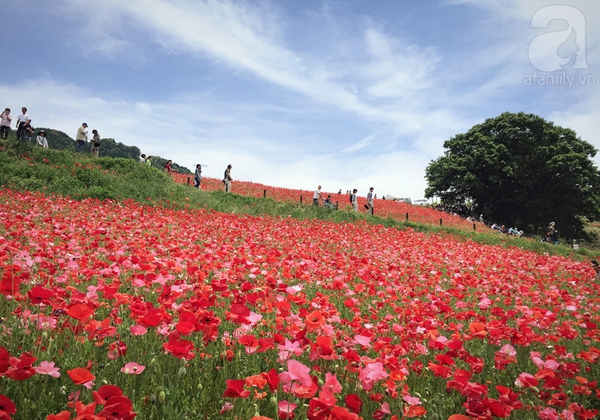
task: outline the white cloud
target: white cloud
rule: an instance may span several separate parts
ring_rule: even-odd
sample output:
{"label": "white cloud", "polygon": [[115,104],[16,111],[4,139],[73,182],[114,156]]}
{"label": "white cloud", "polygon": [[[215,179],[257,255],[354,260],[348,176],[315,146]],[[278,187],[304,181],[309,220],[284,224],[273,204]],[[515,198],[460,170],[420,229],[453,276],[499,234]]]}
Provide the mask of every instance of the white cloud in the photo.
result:
{"label": "white cloud", "polygon": [[340,151],[340,153],[348,153],[357,151],[366,147],[370,144],[375,137],[376,136],[372,134],[347,147]]}

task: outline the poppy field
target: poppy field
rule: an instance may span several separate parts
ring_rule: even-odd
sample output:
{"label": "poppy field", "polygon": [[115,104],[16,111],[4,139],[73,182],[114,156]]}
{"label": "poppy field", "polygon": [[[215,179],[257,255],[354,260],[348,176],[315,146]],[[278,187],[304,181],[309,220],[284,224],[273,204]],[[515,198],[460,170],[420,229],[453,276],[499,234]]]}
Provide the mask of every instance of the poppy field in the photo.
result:
{"label": "poppy field", "polygon": [[[380,199],[375,199],[375,213],[378,217],[391,218],[402,221],[407,220],[417,223],[439,225],[441,219],[444,226],[468,230],[473,230],[473,222],[468,221],[464,218],[433,209],[427,206],[419,206],[406,203]],[[266,196],[280,202],[299,203],[301,198],[303,204],[308,206],[312,205],[313,191],[276,187],[248,181],[237,181],[233,182],[233,193],[245,196],[260,198],[264,196],[266,191]],[[337,203],[340,210],[351,211],[352,208],[347,194],[339,194],[335,192],[323,192],[323,196],[331,195],[332,203]],[[208,191],[218,191],[224,189],[222,181],[214,178],[202,178],[202,189]],[[173,173],[172,176],[174,181],[180,184],[188,184],[188,179],[193,186],[193,178],[188,175]],[[358,207],[364,212],[363,206],[367,203],[366,197],[358,196]],[[483,223],[475,222],[477,230],[482,231],[490,230]]]}
{"label": "poppy field", "polygon": [[447,234],[428,234],[360,222],[352,223],[221,213],[205,209],[176,209],[124,201],[81,199],[0,189],[0,419],[198,419],[221,418],[257,420],[294,419],[328,420],[416,418],[454,420],[507,418],[514,419],[573,420],[597,418],[600,405],[597,379],[600,375],[600,299],[593,269],[586,263],[564,258],[458,240]]}

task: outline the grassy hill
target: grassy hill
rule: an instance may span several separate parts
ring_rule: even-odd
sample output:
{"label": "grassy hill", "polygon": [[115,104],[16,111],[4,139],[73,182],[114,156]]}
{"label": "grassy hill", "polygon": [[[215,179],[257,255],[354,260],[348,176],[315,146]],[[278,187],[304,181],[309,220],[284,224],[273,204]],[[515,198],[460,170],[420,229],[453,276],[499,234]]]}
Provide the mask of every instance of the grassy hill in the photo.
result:
{"label": "grassy hill", "polygon": [[139,202],[176,208],[200,207],[223,212],[290,217],[301,219],[319,219],[345,223],[363,222],[394,227],[401,229],[411,228],[419,231],[433,233],[445,233],[484,244],[519,247],[541,253],[556,254],[578,258],[582,256],[595,257],[598,252],[581,249],[576,253],[570,248],[563,246],[552,246],[536,241],[484,232],[472,232],[445,226],[428,225],[388,218],[368,217],[363,214],[346,211],[336,211],[286,202],[279,202],[269,198],[256,198],[215,191],[197,190],[186,185],[178,184],[155,167],[148,167],[133,159],[104,157],[95,158],[88,154],[79,154],[66,151],[39,148],[23,142],[0,142],[0,185],[13,189],[67,195],[76,199],[88,198],[117,200],[132,199]]}
{"label": "grassy hill", "polygon": [[[100,152],[100,156],[105,157],[133,159],[137,162],[140,158],[141,150],[136,146],[131,146],[118,142],[111,138],[103,138],[101,143]],[[63,150],[73,152],[77,151],[77,142],[72,138],[62,131],[43,127],[37,127],[32,142],[35,143],[35,137],[40,130],[45,130],[49,148],[57,150]],[[157,156],[153,156],[152,165],[157,168],[162,168],[168,159]],[[177,172],[187,174],[193,174],[189,169],[174,163],[172,168]],[[16,131],[13,130],[9,135],[8,141],[16,141]],[[91,143],[87,143],[84,147],[84,153],[88,154],[91,153]]]}

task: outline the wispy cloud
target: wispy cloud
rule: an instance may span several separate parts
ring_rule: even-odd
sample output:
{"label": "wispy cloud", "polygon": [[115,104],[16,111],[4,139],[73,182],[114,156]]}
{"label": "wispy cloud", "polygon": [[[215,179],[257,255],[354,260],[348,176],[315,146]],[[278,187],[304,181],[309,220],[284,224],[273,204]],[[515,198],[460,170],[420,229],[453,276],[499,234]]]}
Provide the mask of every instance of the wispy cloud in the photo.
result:
{"label": "wispy cloud", "polygon": [[349,153],[357,151],[362,149],[368,146],[372,141],[375,137],[376,136],[372,134],[349,146],[340,151],[340,153]]}

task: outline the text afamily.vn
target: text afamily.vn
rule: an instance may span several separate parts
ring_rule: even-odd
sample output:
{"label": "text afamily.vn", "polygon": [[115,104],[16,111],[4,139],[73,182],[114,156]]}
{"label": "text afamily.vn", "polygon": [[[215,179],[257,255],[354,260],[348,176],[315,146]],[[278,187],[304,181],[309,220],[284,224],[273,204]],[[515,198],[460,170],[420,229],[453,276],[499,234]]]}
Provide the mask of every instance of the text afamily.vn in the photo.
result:
{"label": "text afamily.vn", "polygon": [[596,86],[596,76],[592,74],[569,75],[565,71],[561,72],[545,73],[535,71],[533,74],[525,75],[524,82],[524,86],[566,86],[569,90],[574,86]]}

